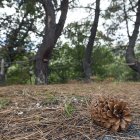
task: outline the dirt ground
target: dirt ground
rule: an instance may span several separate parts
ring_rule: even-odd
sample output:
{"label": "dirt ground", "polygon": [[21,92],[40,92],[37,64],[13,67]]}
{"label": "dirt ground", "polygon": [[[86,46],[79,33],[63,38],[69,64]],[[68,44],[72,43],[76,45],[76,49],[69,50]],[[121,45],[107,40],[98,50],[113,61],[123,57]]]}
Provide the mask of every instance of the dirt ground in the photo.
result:
{"label": "dirt ground", "polygon": [[[121,82],[112,82],[114,83],[107,82],[93,83],[79,83],[59,84],[43,86],[25,85],[16,85],[10,86],[0,87],[0,140],[140,140],[140,83],[136,82],[129,82],[125,83]],[[132,112],[133,120],[129,127],[126,131],[118,132],[114,133],[93,123],[90,117],[88,106],[91,100],[97,96],[95,95],[105,95],[116,96],[121,99],[127,101],[131,108]]]}

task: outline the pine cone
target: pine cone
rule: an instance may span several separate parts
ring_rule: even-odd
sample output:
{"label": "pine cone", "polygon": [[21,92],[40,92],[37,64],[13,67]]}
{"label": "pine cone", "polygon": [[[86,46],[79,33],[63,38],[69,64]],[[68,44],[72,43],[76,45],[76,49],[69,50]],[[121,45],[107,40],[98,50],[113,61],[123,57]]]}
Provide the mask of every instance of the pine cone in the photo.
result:
{"label": "pine cone", "polygon": [[90,109],[91,117],[94,122],[99,125],[109,129],[112,131],[119,131],[124,130],[128,128],[128,126],[132,120],[130,110],[127,103],[122,100],[120,100],[114,97],[104,97],[102,96],[97,99],[99,100],[94,101],[95,99],[91,102]]}

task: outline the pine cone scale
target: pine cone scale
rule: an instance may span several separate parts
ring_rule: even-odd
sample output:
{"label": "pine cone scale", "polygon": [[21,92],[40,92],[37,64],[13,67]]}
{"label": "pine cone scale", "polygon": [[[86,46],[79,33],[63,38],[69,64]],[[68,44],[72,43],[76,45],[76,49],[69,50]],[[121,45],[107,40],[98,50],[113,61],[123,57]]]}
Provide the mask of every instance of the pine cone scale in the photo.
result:
{"label": "pine cone scale", "polygon": [[125,121],[130,122],[131,122],[132,118],[129,116],[125,116],[124,119]]}
{"label": "pine cone scale", "polygon": [[121,123],[120,125],[122,130],[125,129],[126,125],[125,119],[124,121],[122,118]]}
{"label": "pine cone scale", "polygon": [[107,112],[107,116],[112,118],[113,116],[111,110],[108,110]]}

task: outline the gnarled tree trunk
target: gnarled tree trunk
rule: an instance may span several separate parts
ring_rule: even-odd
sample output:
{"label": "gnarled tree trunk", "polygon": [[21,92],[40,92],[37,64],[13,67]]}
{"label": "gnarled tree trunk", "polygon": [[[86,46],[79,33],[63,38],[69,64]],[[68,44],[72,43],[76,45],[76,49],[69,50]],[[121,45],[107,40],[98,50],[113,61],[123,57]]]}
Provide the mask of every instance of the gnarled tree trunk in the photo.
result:
{"label": "gnarled tree trunk", "polygon": [[49,61],[51,57],[53,49],[54,48],[57,41],[59,37],[60,36],[64,26],[67,14],[68,8],[68,0],[62,0],[60,8],[61,12],[61,14],[58,22],[56,25],[56,18],[55,13],[54,6],[52,2],[52,0],[43,0],[42,2],[45,12],[46,16],[45,27],[45,36],[44,34],[42,45],[40,46],[36,55],[35,71],[36,79],[36,84],[47,84],[48,82],[48,69]]}
{"label": "gnarled tree trunk", "polygon": [[98,24],[100,12],[100,0],[96,0],[96,4],[95,15],[93,24],[91,30],[91,32],[87,46],[85,50],[85,54],[83,62],[83,66],[86,80],[89,81],[90,79],[91,74],[92,76],[91,64],[91,60],[92,52],[93,48],[96,35]]}
{"label": "gnarled tree trunk", "polygon": [[140,0],[138,0],[138,6],[137,10],[136,19],[133,32],[132,34],[133,35],[129,37],[129,43],[127,47],[126,54],[126,61],[127,63],[130,67],[131,68],[135,71],[139,73],[140,75],[140,62],[137,60],[136,59],[134,51],[135,44],[139,33],[140,19]]}

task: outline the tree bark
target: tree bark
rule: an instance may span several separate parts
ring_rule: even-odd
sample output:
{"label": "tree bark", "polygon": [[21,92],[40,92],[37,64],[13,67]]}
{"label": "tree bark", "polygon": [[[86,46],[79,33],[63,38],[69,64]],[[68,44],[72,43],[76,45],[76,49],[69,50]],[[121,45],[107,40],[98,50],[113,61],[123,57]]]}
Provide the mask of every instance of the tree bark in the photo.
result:
{"label": "tree bark", "polygon": [[5,82],[5,76],[4,63],[5,63],[3,58],[2,60],[1,58],[1,62],[0,66],[1,64],[0,69],[1,67],[0,72],[0,85],[3,85]]}
{"label": "tree bark", "polygon": [[126,61],[129,67],[132,68],[132,69],[140,74],[140,62],[136,59],[134,49],[136,42],[139,32],[140,20],[140,0],[138,0],[138,6],[136,15],[136,19],[133,32],[132,34],[133,35],[129,37],[129,43],[126,50]]}
{"label": "tree bark", "polygon": [[42,45],[40,46],[36,55],[35,71],[36,79],[36,84],[48,84],[48,71],[49,61],[51,57],[53,49],[54,48],[57,41],[60,36],[64,26],[67,14],[68,8],[68,0],[63,0],[61,3],[61,8],[60,6],[61,11],[61,15],[60,16],[59,21],[56,25],[56,20],[54,6],[52,2],[52,0],[43,0],[43,4],[42,2],[45,12],[46,16],[45,25],[45,36],[44,34]]}
{"label": "tree bark", "polygon": [[93,24],[90,33],[91,31],[90,37],[89,35],[89,40],[87,46],[85,50],[85,54],[83,62],[83,66],[86,80],[89,81],[92,74],[91,65],[91,60],[92,52],[95,40],[97,29],[99,20],[100,10],[100,0],[96,0],[96,4],[95,15]]}

